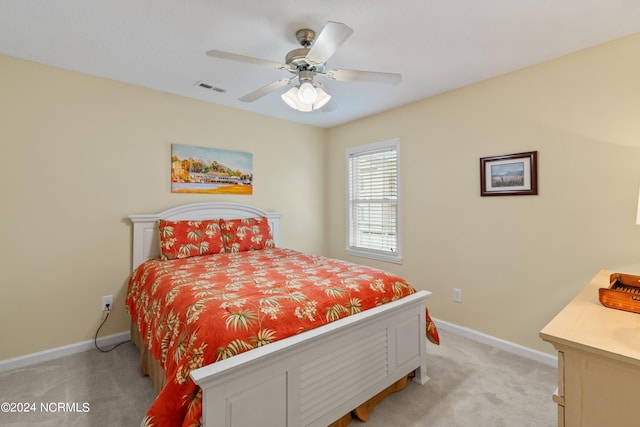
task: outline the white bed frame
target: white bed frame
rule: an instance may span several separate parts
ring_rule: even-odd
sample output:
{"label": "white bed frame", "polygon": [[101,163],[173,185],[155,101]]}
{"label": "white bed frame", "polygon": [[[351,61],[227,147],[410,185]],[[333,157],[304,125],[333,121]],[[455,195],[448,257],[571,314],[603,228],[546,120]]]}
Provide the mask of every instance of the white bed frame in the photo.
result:
{"label": "white bed frame", "polygon": [[[298,427],[303,426],[326,427],[414,370],[416,374],[414,381],[424,385],[429,379],[426,368],[426,334],[425,299],[431,292],[421,291],[402,299],[339,320],[307,332],[278,341],[192,371],[191,377],[203,390],[203,426],[208,427]],[[133,269],[145,261],[159,256],[157,219],[177,220],[215,218],[235,218],[267,216],[275,243],[279,246],[280,214],[267,212],[251,206],[232,203],[205,202],[184,205],[155,214],[129,216],[133,224]]]}

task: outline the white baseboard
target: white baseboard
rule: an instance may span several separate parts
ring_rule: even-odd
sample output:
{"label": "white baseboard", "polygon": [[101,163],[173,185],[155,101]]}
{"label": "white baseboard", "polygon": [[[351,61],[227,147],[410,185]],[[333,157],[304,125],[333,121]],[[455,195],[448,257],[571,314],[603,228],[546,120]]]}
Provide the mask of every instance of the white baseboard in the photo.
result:
{"label": "white baseboard", "polygon": [[517,344],[488,335],[472,329],[456,325],[439,319],[434,318],[432,319],[436,324],[437,328],[489,345],[515,354],[553,367],[557,367],[557,356],[552,355]]}
{"label": "white baseboard", "polygon": [[[14,358],[0,361],[0,373],[11,370],[21,368],[39,363],[82,352],[93,349],[95,349],[94,340],[89,340],[81,342],[43,351],[29,354]],[[111,346],[130,339],[130,332],[123,332],[116,334],[99,338],[97,339],[98,345],[102,348]]]}
{"label": "white baseboard", "polygon": [[[439,319],[433,318],[433,320],[439,329],[457,334],[465,337],[518,355],[550,366],[557,367],[557,357],[543,352],[525,347],[517,344],[488,335],[472,329],[456,325]],[[94,349],[94,340],[86,341],[5,360],[0,361],[0,372],[12,370],[59,358],[65,356],[89,350]],[[130,332],[124,332],[97,339],[100,347],[109,347],[123,341],[130,340]]]}

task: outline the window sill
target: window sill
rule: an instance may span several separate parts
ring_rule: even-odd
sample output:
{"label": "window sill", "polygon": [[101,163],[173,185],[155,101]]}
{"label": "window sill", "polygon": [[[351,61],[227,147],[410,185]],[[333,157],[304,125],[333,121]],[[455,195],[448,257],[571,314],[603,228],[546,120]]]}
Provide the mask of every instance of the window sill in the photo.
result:
{"label": "window sill", "polygon": [[389,254],[381,252],[377,252],[362,250],[351,248],[347,248],[346,251],[347,254],[359,257],[367,258],[376,260],[398,264],[402,264],[402,257],[397,253]]}

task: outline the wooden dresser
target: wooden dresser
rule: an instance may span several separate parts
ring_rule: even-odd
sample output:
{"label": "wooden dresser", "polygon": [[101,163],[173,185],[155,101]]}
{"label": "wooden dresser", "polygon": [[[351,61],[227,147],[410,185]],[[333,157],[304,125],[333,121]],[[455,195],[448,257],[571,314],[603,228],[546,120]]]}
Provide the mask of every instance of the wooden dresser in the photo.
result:
{"label": "wooden dresser", "polygon": [[558,425],[569,427],[640,427],[640,314],[622,311],[605,307],[598,301],[598,288],[608,288],[610,272],[602,270],[540,333],[540,337],[553,345],[558,352],[558,388],[552,399],[558,404]]}

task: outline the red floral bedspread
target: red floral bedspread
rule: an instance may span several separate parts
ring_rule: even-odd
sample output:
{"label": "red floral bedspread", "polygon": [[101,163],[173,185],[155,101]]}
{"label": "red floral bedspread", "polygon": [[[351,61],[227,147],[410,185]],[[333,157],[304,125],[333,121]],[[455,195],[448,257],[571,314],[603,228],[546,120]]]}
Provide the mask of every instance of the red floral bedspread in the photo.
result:
{"label": "red floral bedspread", "polygon": [[[201,417],[201,390],[189,377],[190,371],[214,362],[397,299],[415,292],[414,288],[401,278],[373,268],[284,249],[266,250],[212,255],[167,261],[151,260],[138,267],[131,276],[126,301],[129,314],[137,326],[148,348],[164,369],[167,376],[167,383],[154,402],[143,421],[143,426],[199,426]],[[427,334],[430,341],[438,343],[438,333],[427,311]]]}

